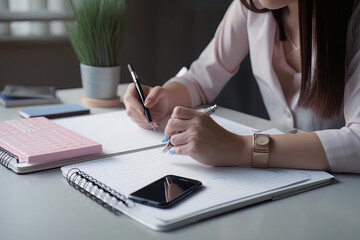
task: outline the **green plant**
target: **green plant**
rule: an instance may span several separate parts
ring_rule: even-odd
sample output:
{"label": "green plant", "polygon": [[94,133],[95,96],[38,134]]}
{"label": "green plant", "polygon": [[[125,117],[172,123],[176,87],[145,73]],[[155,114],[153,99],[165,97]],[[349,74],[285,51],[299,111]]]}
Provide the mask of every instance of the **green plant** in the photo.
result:
{"label": "green plant", "polygon": [[125,0],[71,0],[71,8],[75,21],[68,24],[68,33],[71,44],[80,62],[87,65],[94,66],[114,66],[119,65],[121,48],[123,36],[123,32],[125,8]]}

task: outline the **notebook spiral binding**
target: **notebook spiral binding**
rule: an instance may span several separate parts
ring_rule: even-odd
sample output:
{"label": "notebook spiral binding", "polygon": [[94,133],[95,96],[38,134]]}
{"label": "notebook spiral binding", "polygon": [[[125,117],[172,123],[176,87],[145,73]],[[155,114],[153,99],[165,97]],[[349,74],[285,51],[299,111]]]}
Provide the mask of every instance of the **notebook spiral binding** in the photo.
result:
{"label": "notebook spiral binding", "polygon": [[73,187],[107,209],[113,212],[118,215],[122,213],[114,207],[120,202],[124,204],[125,206],[130,207],[134,206],[132,201],[123,195],[94,178],[77,168],[72,168],[67,172],[66,177],[68,184]]}
{"label": "notebook spiral binding", "polygon": [[0,164],[4,166],[9,169],[9,165],[11,161],[15,160],[18,164],[19,160],[18,157],[10,152],[1,147],[0,148]]}

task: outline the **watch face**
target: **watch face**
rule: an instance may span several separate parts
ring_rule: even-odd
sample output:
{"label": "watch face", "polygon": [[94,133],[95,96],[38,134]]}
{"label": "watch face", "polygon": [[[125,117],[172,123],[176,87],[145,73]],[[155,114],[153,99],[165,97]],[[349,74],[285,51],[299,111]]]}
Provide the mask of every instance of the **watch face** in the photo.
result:
{"label": "watch face", "polygon": [[269,143],[269,137],[265,135],[257,135],[255,140],[256,144],[261,145],[265,145]]}

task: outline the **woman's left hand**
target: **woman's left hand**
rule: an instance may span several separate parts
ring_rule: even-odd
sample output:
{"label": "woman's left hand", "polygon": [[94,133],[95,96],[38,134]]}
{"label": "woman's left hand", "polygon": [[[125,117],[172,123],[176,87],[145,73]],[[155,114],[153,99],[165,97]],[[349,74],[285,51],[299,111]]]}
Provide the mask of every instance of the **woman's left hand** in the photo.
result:
{"label": "woman's left hand", "polygon": [[178,155],[187,155],[201,163],[212,166],[250,166],[251,156],[251,138],[234,134],[226,130],[220,126],[209,116],[203,113],[184,107],[176,107],[173,112],[171,117],[165,129],[165,137],[170,138],[171,136],[171,142],[174,146],[173,148]]}

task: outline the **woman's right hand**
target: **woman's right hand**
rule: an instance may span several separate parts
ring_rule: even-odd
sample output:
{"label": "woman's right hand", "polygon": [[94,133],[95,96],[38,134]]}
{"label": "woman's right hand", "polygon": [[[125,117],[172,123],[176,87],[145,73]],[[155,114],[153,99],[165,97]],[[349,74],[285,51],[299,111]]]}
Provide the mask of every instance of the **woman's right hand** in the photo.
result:
{"label": "woman's right hand", "polygon": [[[151,116],[155,127],[159,127],[159,122],[162,118],[168,114],[169,102],[169,98],[164,87],[159,86],[153,87],[142,85],[142,88],[146,97],[144,105],[150,110]],[[151,125],[147,121],[144,114],[144,109],[139,99],[134,83],[131,83],[128,87],[126,92],[124,96],[124,102],[128,116],[136,123],[141,127],[147,129],[152,129]]]}

